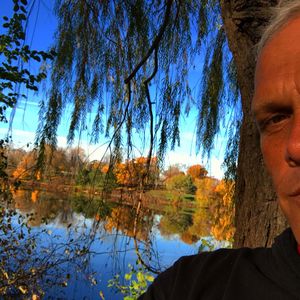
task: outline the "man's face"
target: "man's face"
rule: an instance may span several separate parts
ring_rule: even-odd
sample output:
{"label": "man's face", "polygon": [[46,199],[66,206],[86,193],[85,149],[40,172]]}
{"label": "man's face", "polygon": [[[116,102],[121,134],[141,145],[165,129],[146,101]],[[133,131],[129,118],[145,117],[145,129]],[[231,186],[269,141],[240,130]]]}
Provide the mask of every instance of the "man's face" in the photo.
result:
{"label": "man's face", "polygon": [[266,167],[271,175],[277,194],[281,208],[286,216],[299,245],[300,243],[300,16],[288,22],[279,32],[277,32],[267,43],[261,52],[256,66],[255,83],[255,92],[252,104],[252,110],[259,128],[260,132],[261,147]]}

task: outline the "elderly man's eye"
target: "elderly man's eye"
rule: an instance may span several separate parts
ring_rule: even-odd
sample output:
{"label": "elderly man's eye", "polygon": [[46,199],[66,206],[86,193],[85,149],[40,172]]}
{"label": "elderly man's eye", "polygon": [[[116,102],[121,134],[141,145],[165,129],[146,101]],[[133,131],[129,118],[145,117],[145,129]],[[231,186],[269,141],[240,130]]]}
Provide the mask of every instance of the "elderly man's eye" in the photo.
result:
{"label": "elderly man's eye", "polygon": [[288,115],[284,114],[280,115],[276,115],[272,117],[269,119],[269,123],[274,124],[274,123],[278,123],[286,119],[287,117],[288,119]]}
{"label": "elderly man's eye", "polygon": [[275,126],[280,125],[281,122],[289,118],[291,116],[288,114],[277,114],[261,122],[260,122],[259,126],[261,131],[267,130],[274,127],[271,126]]}

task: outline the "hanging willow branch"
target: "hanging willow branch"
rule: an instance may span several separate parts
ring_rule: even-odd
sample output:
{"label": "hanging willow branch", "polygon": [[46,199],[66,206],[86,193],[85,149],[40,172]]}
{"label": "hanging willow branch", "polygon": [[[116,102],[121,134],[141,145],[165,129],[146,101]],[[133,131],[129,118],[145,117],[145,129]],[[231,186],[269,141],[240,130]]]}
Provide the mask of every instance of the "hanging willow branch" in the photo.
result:
{"label": "hanging willow branch", "polygon": [[150,170],[150,165],[152,156],[154,140],[154,120],[152,108],[152,104],[150,96],[148,84],[155,76],[158,70],[158,45],[155,49],[154,56],[154,63],[155,63],[153,72],[150,76],[150,77],[145,80],[144,83],[145,88],[150,118],[150,129],[149,127],[150,133],[150,146],[147,158],[147,161],[146,166],[147,170],[146,174],[148,175]]}
{"label": "hanging willow branch", "polygon": [[[58,124],[63,112],[68,108],[73,107],[69,136],[69,142],[73,141],[75,134],[88,126],[87,121],[89,114],[94,112],[95,104],[97,108],[91,141],[98,142],[100,133],[111,140],[110,146],[121,155],[126,147],[122,139],[123,128],[126,124],[128,158],[132,153],[132,138],[134,131],[142,134],[149,130],[149,150],[147,154],[147,168],[155,150],[161,166],[167,149],[173,149],[180,141],[179,125],[183,114],[187,114],[193,105],[199,109],[197,145],[205,152],[209,152],[213,146],[214,138],[219,132],[221,122],[229,109],[235,106],[236,102],[224,100],[222,96],[228,93],[223,91],[229,89],[225,83],[227,69],[225,64],[231,54],[226,47],[226,41],[221,22],[219,4],[217,0],[186,1],[178,0],[153,1],[137,0],[119,0],[109,1],[87,0],[56,0],[56,10],[58,17],[58,26],[55,49],[58,54],[52,70],[52,87],[49,93],[50,99],[42,106],[46,109],[41,115],[37,143],[45,141],[55,145],[57,126],[47,126],[50,112],[55,110],[55,95],[61,96],[59,113],[51,120],[52,124]],[[151,97],[149,84],[155,80],[155,108]],[[198,87],[191,86],[190,73],[196,68],[194,75],[197,82],[201,82]],[[201,67],[200,51],[203,58],[207,57],[205,68]],[[193,94],[198,88],[199,98]]]}
{"label": "hanging willow branch", "polygon": [[169,22],[171,9],[173,1],[174,0],[168,0],[163,23],[159,31],[159,32],[153,42],[147,53],[137,65],[131,73],[125,80],[124,82],[127,83],[132,79],[143,65],[144,65],[155,50],[158,49],[160,41],[161,41]]}

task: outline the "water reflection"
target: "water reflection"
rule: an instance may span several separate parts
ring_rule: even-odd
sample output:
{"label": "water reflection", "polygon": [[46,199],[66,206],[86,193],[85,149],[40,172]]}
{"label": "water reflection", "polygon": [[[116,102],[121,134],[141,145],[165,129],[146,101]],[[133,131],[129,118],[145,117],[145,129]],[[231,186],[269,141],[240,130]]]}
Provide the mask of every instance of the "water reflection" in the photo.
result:
{"label": "water reflection", "polygon": [[[115,295],[112,290],[107,288],[107,282],[117,274],[125,274],[128,270],[128,263],[134,265],[138,259],[148,271],[161,271],[175,261],[179,256],[196,253],[199,248],[199,240],[211,234],[211,220],[209,220],[209,208],[196,209],[196,204],[193,209],[183,210],[176,206],[171,205],[163,208],[161,212],[147,208],[142,208],[137,212],[137,207],[129,205],[119,205],[115,203],[111,203],[95,197],[90,199],[82,195],[68,196],[48,193],[35,190],[31,191],[18,190],[14,192],[14,199],[10,206],[25,215],[29,215],[28,224],[33,228],[39,244],[35,249],[35,256],[39,256],[39,250],[45,257],[47,253],[49,262],[56,261],[59,271],[51,271],[53,278],[59,278],[59,282],[51,289],[49,285],[45,288],[49,297],[59,293],[68,295],[72,291],[76,290],[76,295],[70,298],[80,299],[84,297],[90,299],[99,298],[99,291],[103,292],[107,299],[121,299],[121,295]],[[61,285],[65,284],[64,290],[58,289],[57,284]],[[50,258],[49,249],[54,256],[54,260]]]}

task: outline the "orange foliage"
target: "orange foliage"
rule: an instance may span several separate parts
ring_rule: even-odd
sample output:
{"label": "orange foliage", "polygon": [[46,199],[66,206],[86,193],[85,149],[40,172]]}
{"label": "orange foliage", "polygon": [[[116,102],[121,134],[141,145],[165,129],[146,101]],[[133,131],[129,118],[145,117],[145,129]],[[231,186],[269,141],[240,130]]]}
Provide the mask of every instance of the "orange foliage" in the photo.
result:
{"label": "orange foliage", "polygon": [[235,210],[233,198],[234,188],[234,182],[226,181],[222,180],[216,188],[216,192],[220,201],[214,210],[214,223],[211,229],[212,235],[218,240],[225,240],[232,241],[235,232],[234,221]]}
{"label": "orange foliage", "polygon": [[31,200],[34,204],[38,199],[39,191],[37,190],[33,190],[31,193]]}
{"label": "orange foliage", "polygon": [[194,165],[188,168],[187,173],[188,174],[192,177],[193,181],[195,181],[195,179],[199,179],[204,178],[207,174],[208,173],[206,169],[202,166],[199,164],[195,165]]}
{"label": "orange foliage", "polygon": [[[131,186],[136,186],[140,184],[147,174],[147,158],[143,157],[138,157],[140,158],[125,161],[125,163],[121,163],[116,166],[114,171],[116,178],[117,182],[122,185]],[[157,160],[155,157],[151,159],[149,173],[147,177],[147,184],[154,184],[156,179],[158,176]]]}
{"label": "orange foliage", "polygon": [[107,164],[106,164],[101,168],[101,172],[104,174],[106,174],[107,173],[109,169],[109,165]]}
{"label": "orange foliage", "polygon": [[32,176],[33,166],[34,168],[36,158],[33,152],[29,152],[31,153],[27,153],[22,159],[13,173],[13,177],[17,179],[24,179]]}
{"label": "orange foliage", "polygon": [[187,231],[183,232],[180,237],[183,242],[190,245],[196,243],[198,240],[199,239],[197,235],[192,234],[188,229]]}

